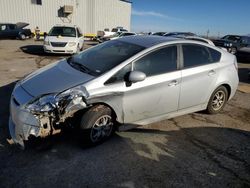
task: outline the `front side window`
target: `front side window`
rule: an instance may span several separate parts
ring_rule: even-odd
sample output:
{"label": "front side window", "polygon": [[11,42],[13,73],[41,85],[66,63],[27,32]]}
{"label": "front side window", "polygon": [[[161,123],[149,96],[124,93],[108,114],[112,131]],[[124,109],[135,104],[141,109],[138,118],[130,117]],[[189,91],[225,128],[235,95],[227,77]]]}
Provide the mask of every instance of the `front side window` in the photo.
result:
{"label": "front side window", "polygon": [[9,29],[12,30],[16,29],[15,28],[15,25],[9,25]]}
{"label": "front side window", "polygon": [[76,29],[72,27],[63,27],[57,26],[59,27],[53,27],[50,31],[48,35],[49,36],[57,36],[72,37],[76,37]]}
{"label": "front side window", "polygon": [[71,58],[70,57],[69,64],[73,67],[75,67],[74,64],[79,64],[83,66],[97,75],[99,75],[106,72],[110,70],[124,61],[141,51],[145,49],[146,48],[138,45],[137,45],[116,40],[106,42],[96,46],[84,51],[81,53],[76,55]]}
{"label": "front side window", "polygon": [[125,81],[127,79],[128,75],[131,71],[132,70],[132,66],[131,63],[127,65],[120,70],[107,81],[106,82],[105,84],[108,84],[121,82]]}
{"label": "front side window", "polygon": [[221,53],[215,50],[204,46],[193,44],[184,44],[183,46],[182,44],[184,63],[184,68],[194,67],[197,66],[204,65],[217,62],[220,60],[221,54]]}
{"label": "front side window", "polygon": [[171,47],[166,47],[155,51],[143,57],[135,62],[134,62],[133,66],[133,70],[140,71],[146,74],[146,76],[151,76],[155,75],[162,74],[173,71],[177,70],[177,47],[175,46],[169,46]]}

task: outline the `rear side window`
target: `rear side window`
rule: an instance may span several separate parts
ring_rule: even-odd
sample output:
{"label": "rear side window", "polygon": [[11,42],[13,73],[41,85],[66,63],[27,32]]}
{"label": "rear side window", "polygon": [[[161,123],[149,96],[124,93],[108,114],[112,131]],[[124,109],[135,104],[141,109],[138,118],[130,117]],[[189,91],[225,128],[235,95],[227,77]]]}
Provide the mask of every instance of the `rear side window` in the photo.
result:
{"label": "rear side window", "polygon": [[162,74],[173,71],[177,70],[177,47],[175,46],[169,46],[171,47],[166,47],[155,51],[143,57],[135,62],[134,61],[133,70],[144,72],[147,76],[151,76],[155,75]]}
{"label": "rear side window", "polygon": [[216,50],[212,49],[213,48],[208,48],[212,59],[212,62],[211,63],[219,62],[221,58],[221,53]]}
{"label": "rear side window", "polygon": [[184,68],[186,68],[204,65],[217,62],[220,61],[221,53],[213,49],[209,48],[205,46],[193,44],[184,44],[183,46],[182,44],[184,63]]}

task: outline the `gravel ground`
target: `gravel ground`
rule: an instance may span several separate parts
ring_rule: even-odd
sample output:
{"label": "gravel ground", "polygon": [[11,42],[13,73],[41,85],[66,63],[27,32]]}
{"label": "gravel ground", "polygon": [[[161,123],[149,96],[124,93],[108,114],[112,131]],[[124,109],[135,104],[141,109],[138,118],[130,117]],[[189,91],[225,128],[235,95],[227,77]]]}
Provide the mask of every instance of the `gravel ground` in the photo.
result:
{"label": "gravel ground", "polygon": [[41,150],[34,146],[24,151],[13,145],[9,145],[6,140],[9,136],[8,129],[9,103],[10,95],[16,81],[20,79],[25,75],[45,65],[67,56],[46,55],[42,51],[42,43],[31,40],[22,41],[14,40],[1,40],[0,45],[0,173],[0,187],[127,187],[131,188],[138,187],[250,187],[250,81],[247,77],[247,72],[250,68],[250,64],[239,63],[240,85],[235,97],[228,103],[222,113],[215,115],[207,115],[203,113],[195,113],[152,124],[125,132],[118,132],[110,140],[99,146],[92,148],[81,148],[75,138],[75,132],[69,132],[56,135],[51,138],[52,145],[46,149]]}

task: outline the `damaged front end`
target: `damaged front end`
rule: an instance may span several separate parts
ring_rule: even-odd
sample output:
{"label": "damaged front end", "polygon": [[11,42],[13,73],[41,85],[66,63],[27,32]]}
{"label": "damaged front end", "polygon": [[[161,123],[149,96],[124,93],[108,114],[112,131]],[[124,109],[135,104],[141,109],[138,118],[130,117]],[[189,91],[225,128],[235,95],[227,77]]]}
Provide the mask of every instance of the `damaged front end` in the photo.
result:
{"label": "damaged front end", "polygon": [[66,119],[73,116],[76,112],[83,109],[87,107],[85,99],[88,98],[88,93],[84,86],[78,86],[67,90],[59,94],[49,94],[38,97],[23,105],[19,105],[15,98],[15,94],[12,96],[10,109],[11,115],[9,121],[9,130],[12,138],[15,143],[19,144],[24,148],[24,140],[28,140],[29,136],[32,135],[36,137],[45,137],[60,132],[60,127],[56,126],[61,123],[65,122]]}

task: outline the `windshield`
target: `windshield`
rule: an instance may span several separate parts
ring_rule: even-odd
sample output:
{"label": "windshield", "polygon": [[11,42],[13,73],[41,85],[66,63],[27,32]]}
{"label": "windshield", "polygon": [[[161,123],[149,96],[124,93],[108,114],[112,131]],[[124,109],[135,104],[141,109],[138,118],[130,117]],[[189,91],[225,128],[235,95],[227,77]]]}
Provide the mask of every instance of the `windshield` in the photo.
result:
{"label": "windshield", "polygon": [[50,31],[48,35],[49,36],[57,36],[72,37],[76,37],[76,32],[75,28],[71,27],[53,27]]}
{"label": "windshield", "polygon": [[123,42],[116,40],[112,41],[106,42],[89,49],[84,51],[81,53],[76,55],[69,59],[68,58],[68,63],[73,67],[75,68],[77,66],[72,66],[73,63],[82,65],[89,71],[87,72],[92,72],[93,74],[98,75],[102,74],[110,70],[121,63],[137,53],[145,49],[144,47],[129,43]]}
{"label": "windshield", "polygon": [[227,35],[222,38],[223,39],[231,41],[237,42],[241,40],[241,37],[239,36],[229,35]]}

